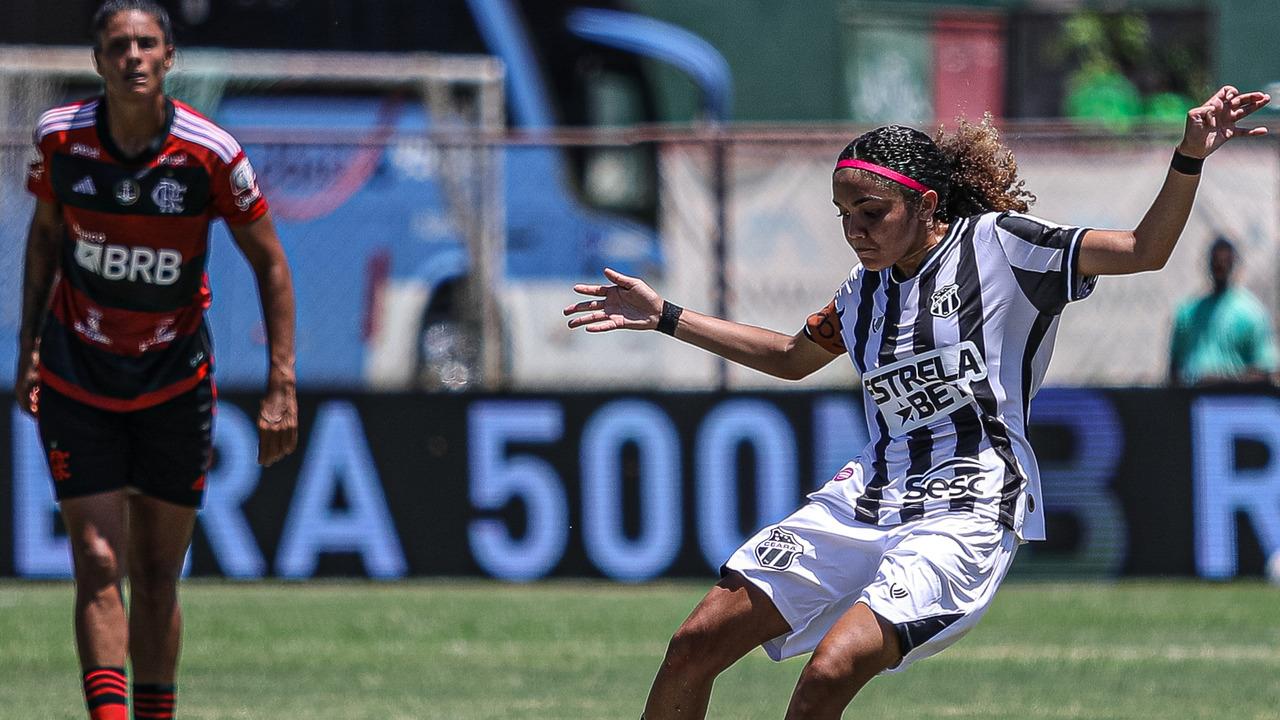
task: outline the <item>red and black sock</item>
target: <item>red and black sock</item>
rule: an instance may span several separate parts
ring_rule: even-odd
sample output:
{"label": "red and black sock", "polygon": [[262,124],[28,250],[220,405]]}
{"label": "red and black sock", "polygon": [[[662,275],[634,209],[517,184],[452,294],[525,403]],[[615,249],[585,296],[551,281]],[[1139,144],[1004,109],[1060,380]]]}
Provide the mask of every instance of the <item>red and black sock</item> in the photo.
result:
{"label": "red and black sock", "polygon": [[87,669],[83,672],[83,685],[85,698],[90,720],[128,720],[127,683],[123,668],[113,667],[96,667]]}
{"label": "red and black sock", "polygon": [[175,685],[169,684],[134,683],[133,694],[134,716],[135,720],[172,720],[175,716],[176,700]]}

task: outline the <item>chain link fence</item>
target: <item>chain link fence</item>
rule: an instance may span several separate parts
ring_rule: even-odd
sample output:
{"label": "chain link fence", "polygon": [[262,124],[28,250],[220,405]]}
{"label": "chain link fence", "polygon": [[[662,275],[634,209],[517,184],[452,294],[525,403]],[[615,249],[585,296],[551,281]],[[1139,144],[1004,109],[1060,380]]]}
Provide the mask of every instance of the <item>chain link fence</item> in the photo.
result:
{"label": "chain link fence", "polygon": [[[830,174],[836,155],[856,132],[741,131],[727,136],[663,143],[660,147],[660,228],[666,265],[651,281],[670,300],[706,312],[723,307],[729,318],[790,333],[799,330],[808,314],[826,305],[856,260],[844,241],[831,199]],[[1273,313],[1280,305],[1280,258],[1276,251],[1280,217],[1280,163],[1274,141],[1242,140],[1224,148],[1208,163],[1194,210],[1170,263],[1160,272],[1101,279],[1093,296],[1065,310],[1046,383],[1060,385],[1142,386],[1166,381],[1169,332],[1176,305],[1208,290],[1207,248],[1218,234],[1233,238],[1242,255],[1237,278]],[[645,334],[566,334],[558,310],[571,299],[567,282],[559,287],[524,286],[506,294],[503,310],[512,321],[513,385],[517,387],[632,387],[707,388],[721,382],[717,360],[689,346]],[[1122,138],[1013,127],[1004,131],[1028,187],[1038,198],[1030,213],[1058,223],[1097,228],[1132,228],[1140,221],[1163,182],[1175,137]],[[797,387],[733,365],[725,374],[729,388]],[[824,387],[850,385],[855,377],[847,362],[837,362],[798,385]],[[725,142],[726,193],[715,195],[715,142]],[[721,304],[716,282],[722,269],[727,292]],[[723,268],[716,247],[723,231]]]}
{"label": "chain link fence", "polygon": [[[674,303],[788,333],[799,330],[808,314],[825,305],[856,260],[842,238],[829,186],[832,162],[854,130],[806,129],[541,134],[536,136],[399,134],[341,142],[303,133],[246,144],[275,212],[298,280],[300,383],[307,386],[378,389],[434,388],[539,390],[849,387],[856,379],[848,362],[838,361],[797,386],[726,364],[704,352],[654,333],[589,334],[567,330],[561,310],[574,300],[574,282],[600,282],[603,264],[640,275]],[[1150,386],[1165,381],[1170,323],[1178,303],[1207,289],[1206,250],[1216,235],[1231,237],[1241,251],[1240,281],[1273,312],[1280,306],[1280,161],[1276,143],[1265,139],[1233,142],[1207,163],[1196,207],[1171,262],[1160,272],[1101,280],[1093,297],[1066,310],[1046,383],[1059,385]],[[1173,140],[1168,137],[1104,137],[1008,127],[1005,132],[1028,188],[1039,197],[1031,212],[1054,222],[1100,228],[1131,228],[1140,220],[1163,180]],[[222,230],[212,242],[213,322],[222,381],[228,387],[258,387],[265,372],[265,348],[253,277]],[[21,258],[32,201],[22,188],[32,149],[14,132],[0,146],[0,248],[12,260],[0,268],[0,369],[11,382],[21,301]],[[594,178],[602,178],[617,196],[619,179],[653,182],[650,213],[592,204]],[[622,175],[591,159],[626,157]],[[493,312],[475,312],[490,300]]]}

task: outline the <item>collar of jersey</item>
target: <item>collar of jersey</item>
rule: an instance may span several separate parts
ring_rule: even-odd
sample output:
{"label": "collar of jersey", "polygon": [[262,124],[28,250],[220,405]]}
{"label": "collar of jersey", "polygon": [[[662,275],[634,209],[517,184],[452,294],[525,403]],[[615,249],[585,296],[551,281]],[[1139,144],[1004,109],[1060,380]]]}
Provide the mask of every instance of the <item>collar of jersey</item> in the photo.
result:
{"label": "collar of jersey", "polygon": [[962,229],[968,220],[964,218],[955,218],[943,239],[936,245],[928,251],[924,260],[912,276],[904,279],[899,279],[894,271],[894,265],[881,272],[886,275],[887,281],[899,285],[908,284],[922,277],[936,267],[942,258],[957,242],[962,233]]}
{"label": "collar of jersey", "polygon": [[131,165],[135,166],[147,163],[156,157],[161,151],[170,134],[175,114],[175,107],[171,98],[165,97],[166,109],[166,119],[162,130],[141,153],[135,156],[128,156],[116,145],[110,134],[107,118],[107,100],[105,94],[100,97],[96,113],[96,130],[101,146],[117,161],[123,165]]}

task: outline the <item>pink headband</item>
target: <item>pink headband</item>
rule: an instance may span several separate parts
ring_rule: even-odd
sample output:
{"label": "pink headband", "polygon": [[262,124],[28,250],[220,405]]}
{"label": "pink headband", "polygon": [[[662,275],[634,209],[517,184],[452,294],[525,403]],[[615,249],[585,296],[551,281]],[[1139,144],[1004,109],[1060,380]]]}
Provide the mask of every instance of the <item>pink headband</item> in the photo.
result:
{"label": "pink headband", "polygon": [[865,161],[854,159],[844,159],[837,162],[835,169],[850,168],[864,170],[901,184],[910,189],[923,193],[929,190],[925,185],[907,176],[882,166]]}

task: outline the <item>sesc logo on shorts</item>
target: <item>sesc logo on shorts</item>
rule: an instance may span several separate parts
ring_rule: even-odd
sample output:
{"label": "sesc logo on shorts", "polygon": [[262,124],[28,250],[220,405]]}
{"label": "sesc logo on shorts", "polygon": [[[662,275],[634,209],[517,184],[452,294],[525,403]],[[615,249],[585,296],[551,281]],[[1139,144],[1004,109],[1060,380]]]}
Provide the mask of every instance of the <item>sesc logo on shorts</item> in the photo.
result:
{"label": "sesc logo on shorts", "polygon": [[786,570],[804,550],[797,537],[790,532],[778,527],[771,530],[769,538],[758,543],[754,551],[757,559],[762,566],[775,570]]}
{"label": "sesc logo on shorts", "polygon": [[863,386],[876,404],[892,435],[900,436],[949,415],[975,401],[969,386],[971,382],[987,378],[985,362],[972,341],[966,341],[957,345],[940,348],[889,364],[864,375]]}

